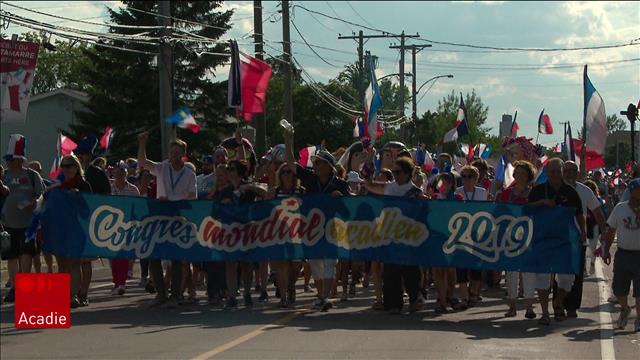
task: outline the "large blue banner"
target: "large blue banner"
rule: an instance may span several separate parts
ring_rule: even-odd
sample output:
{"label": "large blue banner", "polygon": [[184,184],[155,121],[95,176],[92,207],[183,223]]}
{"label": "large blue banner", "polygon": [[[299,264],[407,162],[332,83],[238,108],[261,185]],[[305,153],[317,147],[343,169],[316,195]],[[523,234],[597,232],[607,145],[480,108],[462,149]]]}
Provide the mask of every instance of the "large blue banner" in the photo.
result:
{"label": "large blue banner", "polygon": [[44,249],[50,253],[71,258],[147,258],[204,261],[236,260],[245,261],[328,258],[378,261],[392,263],[535,272],[577,273],[579,268],[579,238],[573,211],[567,208],[549,208],[484,202],[438,201],[387,197],[366,196],[334,198],[323,195],[309,195],[263,201],[245,205],[230,206],[203,200],[166,202],[146,198],[109,196],[54,190],[49,194],[42,218]]}

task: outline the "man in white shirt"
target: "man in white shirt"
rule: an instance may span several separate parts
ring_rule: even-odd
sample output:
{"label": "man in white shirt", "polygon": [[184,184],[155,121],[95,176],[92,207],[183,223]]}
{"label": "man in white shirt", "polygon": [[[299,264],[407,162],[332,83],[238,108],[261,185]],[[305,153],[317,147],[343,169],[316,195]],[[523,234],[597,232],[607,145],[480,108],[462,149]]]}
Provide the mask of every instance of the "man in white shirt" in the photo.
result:
{"label": "man in white shirt", "polygon": [[[566,183],[573,187],[579,195],[582,204],[583,214],[587,215],[587,210],[591,210],[600,228],[604,230],[606,226],[604,216],[601,209],[601,205],[592,190],[585,185],[577,181],[578,173],[578,167],[576,163],[572,161],[565,161],[563,168],[563,177]],[[583,284],[586,256],[586,252],[588,248],[588,244],[582,243],[582,247],[580,263],[580,273],[576,275],[571,291],[566,296],[563,303],[567,312],[567,317],[572,318],[577,317],[577,311],[581,306]]]}
{"label": "man in white shirt", "polygon": [[[191,169],[184,165],[183,158],[186,153],[187,145],[184,141],[177,139],[170,143],[168,159],[158,163],[148,160],[146,154],[146,144],[149,134],[145,132],[138,136],[139,143],[138,152],[138,164],[143,168],[147,168],[157,179],[157,199],[166,201],[193,200],[197,198],[196,175]],[[151,259],[150,264],[152,278],[157,291],[157,295],[152,307],[160,306],[168,302],[168,308],[175,308],[182,293],[182,261],[171,260],[171,298],[167,299],[167,291],[164,285],[164,275],[160,259]]]}
{"label": "man in white shirt", "polygon": [[607,265],[611,260],[610,251],[614,238],[617,232],[617,249],[614,261],[613,292],[621,306],[621,313],[617,323],[618,329],[625,329],[631,309],[628,304],[628,299],[631,283],[633,283],[633,295],[635,299],[636,315],[634,330],[640,333],[640,179],[635,179],[629,183],[630,198],[628,202],[620,202],[613,210],[607,222],[609,227],[604,236],[606,243],[603,259]]}

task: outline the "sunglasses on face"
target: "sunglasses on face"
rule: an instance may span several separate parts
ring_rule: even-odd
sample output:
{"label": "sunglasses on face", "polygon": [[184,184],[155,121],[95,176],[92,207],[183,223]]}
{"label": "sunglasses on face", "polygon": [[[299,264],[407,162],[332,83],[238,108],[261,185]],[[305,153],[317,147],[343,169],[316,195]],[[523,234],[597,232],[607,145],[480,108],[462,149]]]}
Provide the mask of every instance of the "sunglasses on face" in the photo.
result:
{"label": "sunglasses on face", "polygon": [[462,178],[467,179],[472,179],[476,176],[475,175],[465,174],[467,175],[462,175]]}

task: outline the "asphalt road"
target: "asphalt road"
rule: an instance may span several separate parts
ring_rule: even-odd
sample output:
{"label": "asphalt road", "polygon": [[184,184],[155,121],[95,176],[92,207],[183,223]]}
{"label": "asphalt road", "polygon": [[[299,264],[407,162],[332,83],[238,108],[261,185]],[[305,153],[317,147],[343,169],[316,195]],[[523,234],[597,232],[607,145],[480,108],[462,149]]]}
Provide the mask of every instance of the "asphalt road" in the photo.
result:
{"label": "asphalt road", "polygon": [[204,305],[205,293],[199,292],[202,303],[173,310],[154,310],[145,308],[153,298],[131,280],[127,293],[122,297],[110,295],[110,277],[107,268],[95,271],[90,307],[72,310],[70,329],[16,330],[13,324],[13,305],[2,304],[0,315],[0,350],[2,359],[201,359],[208,358],[233,359],[535,359],[640,359],[640,334],[631,332],[634,315],[626,331],[611,330],[611,319],[617,319],[617,307],[606,302],[608,288],[604,278],[611,276],[610,269],[601,267],[601,277],[591,276],[585,281],[583,306],[578,318],[542,327],[535,321],[525,320],[523,310],[514,318],[504,319],[504,290],[486,291],[481,305],[466,311],[441,315],[434,314],[434,294],[432,291],[425,310],[412,314],[392,315],[371,310],[371,289],[358,288],[358,296],[345,303],[337,302],[337,307],[326,313],[310,311],[313,294],[305,294],[299,287],[298,306],[293,310],[280,310],[276,308],[277,299],[272,298],[268,304],[257,304],[251,309],[240,308],[230,311]]}

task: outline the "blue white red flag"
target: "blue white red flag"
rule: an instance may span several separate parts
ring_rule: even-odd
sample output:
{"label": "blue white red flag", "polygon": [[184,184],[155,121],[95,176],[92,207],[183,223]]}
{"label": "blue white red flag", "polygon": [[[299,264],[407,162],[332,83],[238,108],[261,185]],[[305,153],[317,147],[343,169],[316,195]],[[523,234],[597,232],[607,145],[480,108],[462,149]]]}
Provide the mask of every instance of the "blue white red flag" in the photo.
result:
{"label": "blue white red flag", "polygon": [[376,139],[382,136],[382,129],[377,120],[377,113],[379,108],[382,107],[382,100],[375,72],[375,67],[372,56],[368,56],[368,60],[370,72],[369,76],[370,80],[370,83],[365,93],[364,103],[365,107],[364,112],[364,117],[366,133],[371,140],[372,144],[375,143]]}
{"label": "blue white red flag", "polygon": [[299,164],[305,167],[312,168],[313,164],[310,158],[323,148],[320,144],[315,146],[305,147],[299,151]]}
{"label": "blue white red flag", "polygon": [[544,134],[553,134],[553,129],[549,115],[544,113],[544,108],[539,115],[538,124],[538,132]]}
{"label": "blue white red flag", "polygon": [[584,121],[586,145],[588,151],[593,151],[598,154],[604,156],[607,134],[606,116],[604,102],[602,98],[593,85],[587,75],[587,66],[585,65],[583,74],[584,84]]}
{"label": "blue white red flag", "polygon": [[170,116],[166,118],[166,122],[170,124],[176,125],[181,128],[188,129],[194,133],[198,133],[201,127],[195,120],[193,116],[188,108],[185,107],[180,109]]}
{"label": "blue white red flag", "polygon": [[443,142],[452,142],[465,135],[469,132],[467,121],[467,117],[466,110],[462,96],[462,92],[460,95],[460,103],[457,114],[456,122],[454,128],[447,132],[444,137]]}
{"label": "blue white red flag", "polygon": [[100,145],[103,149],[108,150],[111,145],[115,133],[111,127],[106,127],[104,134],[101,139],[100,141]]}

